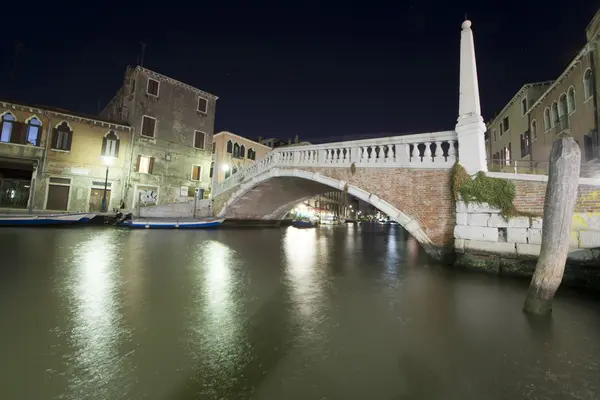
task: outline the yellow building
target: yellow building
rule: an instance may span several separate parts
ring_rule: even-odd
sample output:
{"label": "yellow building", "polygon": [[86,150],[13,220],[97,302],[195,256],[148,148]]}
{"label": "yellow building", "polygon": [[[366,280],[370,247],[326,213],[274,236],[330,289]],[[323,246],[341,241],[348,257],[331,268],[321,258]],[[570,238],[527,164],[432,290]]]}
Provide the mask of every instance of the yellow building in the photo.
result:
{"label": "yellow building", "polygon": [[128,125],[57,109],[0,101],[0,208],[30,208],[38,210],[69,211],[100,211],[104,193],[105,179],[107,184],[107,211],[119,207],[127,186],[128,167],[131,163],[131,129]]}
{"label": "yellow building", "polygon": [[213,137],[213,153],[217,153],[216,157],[217,165],[212,164],[210,177],[212,178],[215,168],[217,172],[217,182],[220,182],[243,167],[253,164],[257,160],[262,159],[266,154],[272,150],[270,147],[227,131],[217,133]]}

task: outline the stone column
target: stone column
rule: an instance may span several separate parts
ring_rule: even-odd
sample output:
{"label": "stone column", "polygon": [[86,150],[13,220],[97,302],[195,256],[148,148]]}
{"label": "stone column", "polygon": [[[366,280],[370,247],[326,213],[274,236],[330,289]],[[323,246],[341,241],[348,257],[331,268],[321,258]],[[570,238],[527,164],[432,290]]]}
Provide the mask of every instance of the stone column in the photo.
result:
{"label": "stone column", "polygon": [[480,171],[487,172],[487,165],[485,145],[485,136],[486,127],[483,121],[481,113],[473,34],[471,28],[471,21],[467,20],[462,23],[460,54],[460,76],[459,99],[459,115],[455,129],[457,133],[459,146],[459,162],[471,176]]}

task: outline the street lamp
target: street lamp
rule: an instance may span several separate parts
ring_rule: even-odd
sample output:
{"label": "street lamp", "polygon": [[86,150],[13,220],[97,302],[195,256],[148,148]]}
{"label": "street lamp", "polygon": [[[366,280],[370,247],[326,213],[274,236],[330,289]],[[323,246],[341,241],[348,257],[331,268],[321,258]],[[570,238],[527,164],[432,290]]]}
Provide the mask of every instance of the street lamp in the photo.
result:
{"label": "street lamp", "polygon": [[114,159],[114,157],[108,156],[102,156],[103,160],[105,165],[106,165],[106,170],[104,188],[102,201],[101,206],[101,212],[107,212],[107,188],[108,178],[109,166],[113,163]]}
{"label": "street lamp", "polygon": [[222,169],[225,173],[226,172],[229,170],[229,166],[228,164],[224,164],[222,167]]}

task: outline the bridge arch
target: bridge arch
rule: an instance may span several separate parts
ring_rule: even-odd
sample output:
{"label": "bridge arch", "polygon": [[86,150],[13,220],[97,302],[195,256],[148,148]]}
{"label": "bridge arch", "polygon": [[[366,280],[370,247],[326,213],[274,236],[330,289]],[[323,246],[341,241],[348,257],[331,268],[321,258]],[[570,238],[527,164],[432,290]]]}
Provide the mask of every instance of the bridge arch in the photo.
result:
{"label": "bridge arch", "polygon": [[321,173],[295,168],[281,168],[273,167],[249,179],[243,181],[233,188],[217,195],[214,202],[215,211],[220,218],[261,219],[271,220],[282,219],[295,204],[314,196],[335,189],[342,190],[346,189],[348,194],[372,205],[389,216],[410,233],[422,246],[429,255],[437,259],[442,257],[441,246],[433,242],[416,218],[404,212],[388,202],[380,198],[377,194],[361,188],[359,184],[341,179],[337,179]]}

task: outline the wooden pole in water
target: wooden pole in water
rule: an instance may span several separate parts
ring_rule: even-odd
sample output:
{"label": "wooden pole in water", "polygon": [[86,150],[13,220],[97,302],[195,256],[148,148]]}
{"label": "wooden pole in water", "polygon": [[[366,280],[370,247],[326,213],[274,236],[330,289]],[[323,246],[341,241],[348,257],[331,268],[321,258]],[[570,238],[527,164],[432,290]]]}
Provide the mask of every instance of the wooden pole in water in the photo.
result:
{"label": "wooden pole in water", "polygon": [[538,315],[550,314],[552,310],[552,300],[562,280],[570,242],[570,227],[576,201],[580,169],[581,155],[579,146],[572,137],[563,137],[554,141],[550,155],[548,182],[546,192],[544,207],[542,240],[540,254],[529,288],[524,307],[525,312]]}

